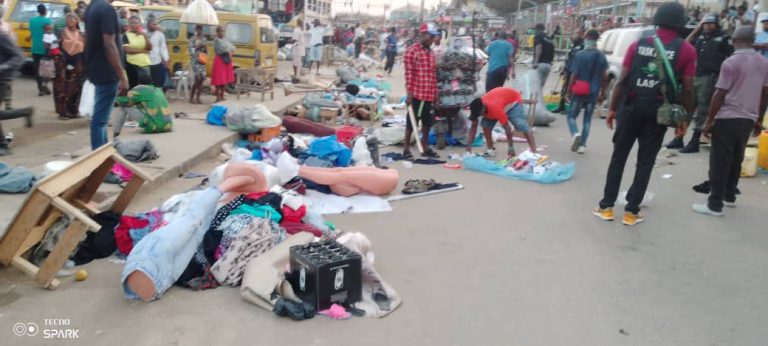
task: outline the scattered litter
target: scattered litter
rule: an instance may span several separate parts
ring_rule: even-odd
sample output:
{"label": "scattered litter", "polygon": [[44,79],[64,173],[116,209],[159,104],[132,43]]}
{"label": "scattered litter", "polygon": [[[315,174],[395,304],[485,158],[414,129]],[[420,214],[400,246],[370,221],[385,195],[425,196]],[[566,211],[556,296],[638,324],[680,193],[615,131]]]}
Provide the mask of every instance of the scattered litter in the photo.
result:
{"label": "scattered litter", "polygon": [[402,161],[402,166],[405,168],[409,169],[413,167],[413,163],[410,161]]}
{"label": "scattered litter", "polygon": [[208,176],[206,174],[191,172],[187,172],[187,173],[179,175],[180,179],[182,177],[186,179],[192,179],[206,177]]}
{"label": "scattered litter", "polygon": [[[649,205],[650,202],[654,199],[655,195],[653,192],[647,191],[646,192],[643,199],[644,200],[640,203],[640,207],[644,207]],[[628,191],[621,191],[617,200],[618,205],[623,205],[623,206],[628,204],[628,202],[626,198]]]}
{"label": "scattered litter", "polygon": [[623,335],[629,336],[629,333],[623,329],[621,329],[620,328],[619,333]]}
{"label": "scattered litter", "polygon": [[75,131],[72,131],[68,132],[68,135],[75,135],[78,133]]}
{"label": "scattered litter", "polygon": [[420,193],[410,194],[406,194],[394,195],[387,198],[387,201],[392,202],[423,196],[433,195],[445,192],[460,190],[464,189],[464,186],[460,184],[454,184],[456,185],[451,187],[440,189],[432,190]]}
{"label": "scattered litter", "polygon": [[460,164],[451,164],[447,163],[443,165],[445,168],[452,169],[461,169],[462,167],[462,165]]}
{"label": "scattered litter", "polygon": [[673,175],[671,174],[664,174],[660,177],[662,177],[662,179],[671,179]]}

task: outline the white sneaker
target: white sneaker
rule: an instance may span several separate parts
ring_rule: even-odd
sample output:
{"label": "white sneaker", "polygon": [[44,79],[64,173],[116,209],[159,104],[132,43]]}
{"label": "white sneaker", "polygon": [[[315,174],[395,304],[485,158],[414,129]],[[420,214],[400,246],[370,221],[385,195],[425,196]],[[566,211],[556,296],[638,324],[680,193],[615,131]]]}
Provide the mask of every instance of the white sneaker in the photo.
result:
{"label": "white sneaker", "polygon": [[126,123],[125,121],[124,127],[129,128],[135,128],[139,127],[139,123],[136,121],[127,121]]}
{"label": "white sneaker", "polygon": [[572,152],[576,152],[581,144],[581,135],[582,134],[578,133],[574,135],[573,138],[571,146],[571,150]]}
{"label": "white sneaker", "polygon": [[736,207],[736,203],[735,202],[731,202],[725,201],[723,203],[725,207],[734,208]]}
{"label": "white sneaker", "polygon": [[497,154],[495,149],[488,149],[483,155],[483,157],[496,157]]}
{"label": "white sneaker", "polygon": [[694,212],[706,215],[716,216],[720,217],[724,216],[724,214],[721,210],[720,212],[714,211],[709,208],[707,204],[693,204],[692,208]]}
{"label": "white sneaker", "polygon": [[579,146],[577,152],[579,154],[583,154],[585,153],[587,148],[586,147],[586,146],[581,145],[583,146]]}

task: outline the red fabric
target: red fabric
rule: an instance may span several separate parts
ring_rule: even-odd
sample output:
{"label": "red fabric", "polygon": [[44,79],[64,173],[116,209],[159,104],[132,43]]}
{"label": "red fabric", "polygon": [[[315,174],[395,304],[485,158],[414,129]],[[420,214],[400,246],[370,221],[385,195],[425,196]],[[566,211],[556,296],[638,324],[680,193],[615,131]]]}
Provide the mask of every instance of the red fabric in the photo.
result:
{"label": "red fabric", "polygon": [[130,253],[134,244],[129,233],[130,229],[139,228],[145,228],[149,226],[149,221],[145,219],[142,219],[130,216],[121,216],[120,223],[115,230],[115,239],[117,247],[121,253],[126,255]]}
{"label": "red fabric", "polygon": [[346,145],[347,147],[352,148],[352,140],[356,137],[362,134],[363,128],[359,126],[354,126],[346,125],[336,130],[337,141]]}
{"label": "red fabric", "polygon": [[269,193],[267,192],[256,192],[248,194],[247,193],[246,197],[253,200],[257,200],[262,197]]}
{"label": "red fabric", "polygon": [[311,225],[298,222],[287,222],[281,223],[281,227],[285,229],[288,234],[294,234],[302,232],[308,232],[312,234],[317,237],[322,237],[323,235],[321,230]]}
{"label": "red fabric", "polygon": [[414,98],[423,101],[434,102],[437,98],[436,59],[435,55],[430,49],[425,47],[420,43],[416,43],[407,49],[404,55],[404,59],[406,83],[406,91]]}
{"label": "red fabric", "polygon": [[214,59],[212,72],[211,79],[211,85],[218,86],[227,85],[231,84],[235,82],[235,76],[233,64],[231,61],[230,64],[225,64],[222,58],[217,54]]}
{"label": "red fabric", "polygon": [[514,89],[505,87],[499,87],[493,89],[484,95],[481,99],[486,108],[486,118],[499,121],[502,125],[508,123],[508,118],[505,110],[510,106],[521,101],[522,97],[520,92]]}
{"label": "red fabric", "polygon": [[[684,40],[679,52],[674,68],[676,73],[681,73],[687,77],[691,77],[695,76],[697,55],[695,47],[686,40]],[[677,37],[678,37],[678,33],[672,30],[664,28],[658,28],[656,33],[664,44],[667,44]],[[631,68],[635,54],[636,54],[638,41],[636,41],[630,45],[624,59],[623,64],[624,68],[629,69]],[[653,42],[653,37],[646,38],[650,44]]]}
{"label": "red fabric", "polygon": [[297,211],[287,206],[283,206],[281,212],[283,216],[281,224],[284,222],[300,222],[306,214],[306,206],[301,206]]}

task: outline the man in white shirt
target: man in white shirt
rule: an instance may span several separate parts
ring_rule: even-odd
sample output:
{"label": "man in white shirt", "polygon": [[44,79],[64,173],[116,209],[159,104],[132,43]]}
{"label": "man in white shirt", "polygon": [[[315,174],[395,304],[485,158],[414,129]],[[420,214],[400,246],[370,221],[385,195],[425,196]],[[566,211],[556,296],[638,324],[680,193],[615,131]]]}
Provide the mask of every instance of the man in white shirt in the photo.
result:
{"label": "man in white shirt", "polygon": [[306,48],[307,44],[304,30],[303,29],[303,25],[304,25],[302,20],[297,20],[297,25],[293,32],[292,37],[293,48],[292,49],[292,57],[294,73],[295,76],[299,76],[299,72],[303,65],[303,60],[306,54]]}
{"label": "man in white shirt", "polygon": [[361,28],[359,23],[357,23],[355,29],[355,35],[354,39],[355,51],[355,58],[358,58],[362,51],[363,42],[364,42],[366,35],[366,34],[365,30]]}
{"label": "man in white shirt", "polygon": [[150,69],[153,85],[159,88],[164,88],[167,76],[167,64],[170,60],[165,36],[154,17],[148,19],[149,38],[152,48],[149,53],[150,63]]}
{"label": "man in white shirt", "polygon": [[319,75],[319,71],[322,59],[323,37],[325,31],[325,27],[322,27],[319,19],[315,19],[313,22],[314,27],[310,31],[310,45],[309,58],[310,64],[309,69],[311,72],[312,65],[315,61],[317,64],[317,70],[316,74]]}

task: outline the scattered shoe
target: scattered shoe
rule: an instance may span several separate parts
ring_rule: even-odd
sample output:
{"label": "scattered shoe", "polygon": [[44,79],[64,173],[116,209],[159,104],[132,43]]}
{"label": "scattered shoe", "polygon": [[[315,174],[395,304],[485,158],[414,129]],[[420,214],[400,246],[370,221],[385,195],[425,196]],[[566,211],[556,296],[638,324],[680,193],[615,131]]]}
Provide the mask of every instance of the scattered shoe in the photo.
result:
{"label": "scattered shoe", "polygon": [[644,221],[644,217],[638,213],[626,212],[624,216],[622,221],[623,225],[630,226],[634,226]]}
{"label": "scattered shoe", "polygon": [[613,208],[605,208],[595,207],[592,213],[597,217],[603,220],[608,221],[613,221],[615,216],[614,217],[614,213]]}
{"label": "scattered shoe", "polygon": [[581,144],[581,135],[582,134],[578,133],[573,136],[573,137],[571,145],[571,150],[572,152],[576,152]]}
{"label": "scattered shoe", "polygon": [[698,153],[700,144],[698,140],[691,140],[684,148],[680,149],[679,153]]}
{"label": "scattered shoe", "polygon": [[674,137],[674,138],[664,146],[669,149],[682,149],[685,145],[682,137]]}
{"label": "scattered shoe", "polygon": [[709,208],[707,204],[694,204],[693,203],[692,208],[694,212],[706,215],[716,216],[721,217],[725,214],[721,211],[714,211]]}
{"label": "scattered shoe", "polygon": [[585,147],[587,146],[579,146],[578,150],[577,151],[578,154],[583,154],[585,153],[587,148]]}

